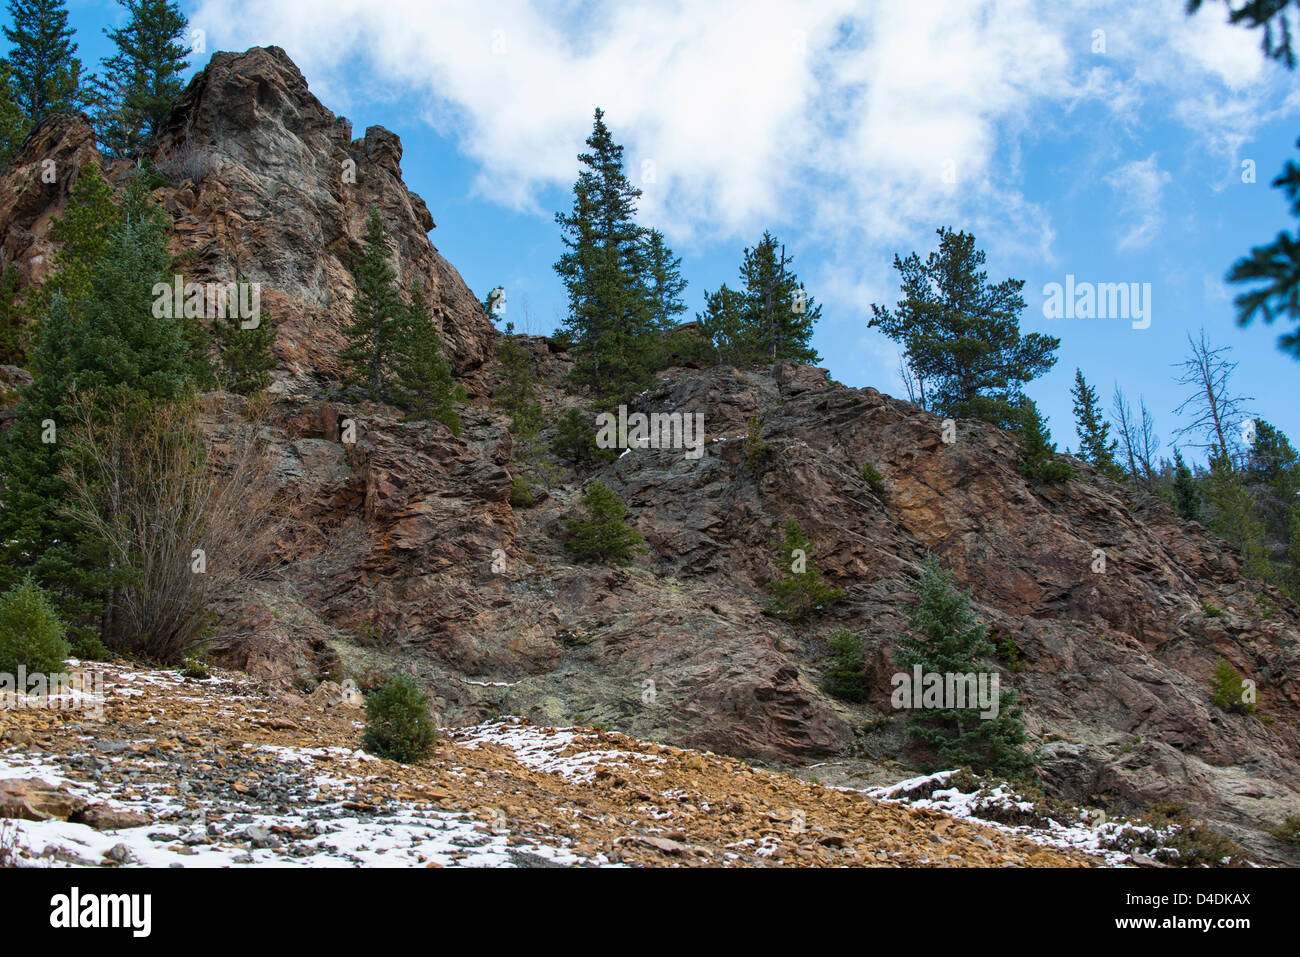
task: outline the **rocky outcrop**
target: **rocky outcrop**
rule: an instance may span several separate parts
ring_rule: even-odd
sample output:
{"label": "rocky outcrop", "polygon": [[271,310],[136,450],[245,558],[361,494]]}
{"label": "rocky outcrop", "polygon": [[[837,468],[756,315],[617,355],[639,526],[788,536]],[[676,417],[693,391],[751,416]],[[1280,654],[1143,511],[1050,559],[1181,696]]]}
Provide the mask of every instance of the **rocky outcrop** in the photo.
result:
{"label": "rocky outcrop", "polygon": [[[455,371],[465,377],[490,358],[493,331],[474,294],[427,238],[435,223],[425,202],[404,186],[400,168],[402,148],[397,135],[375,126],[353,141],[350,122],[329,112],[310,92],[303,76],[281,48],[271,47],[213,55],[208,66],[190,82],[148,159],[165,180],[156,197],[174,219],[173,252],[182,257],[185,282],[229,282],[238,279],[261,283],[263,305],[277,325],[277,391],[314,393],[322,382],[336,379],[354,285],[349,265],[361,245],[370,209],[378,209],[390,237],[392,265],[403,287],[414,280],[423,284]],[[0,179],[0,258],[19,266],[27,283],[43,281],[51,267],[50,221],[62,212],[81,165],[100,159],[87,118],[76,114],[50,118],[35,129]],[[120,185],[131,170],[126,163],[110,164],[109,178]]]}

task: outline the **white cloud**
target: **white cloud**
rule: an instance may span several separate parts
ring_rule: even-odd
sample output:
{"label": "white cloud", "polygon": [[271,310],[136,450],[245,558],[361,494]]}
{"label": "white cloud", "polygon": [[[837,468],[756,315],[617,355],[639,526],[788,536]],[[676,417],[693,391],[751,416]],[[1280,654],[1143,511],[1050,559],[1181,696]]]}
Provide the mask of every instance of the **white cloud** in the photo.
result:
{"label": "white cloud", "polygon": [[1123,201],[1123,213],[1129,225],[1116,244],[1118,251],[1123,252],[1146,247],[1155,239],[1164,220],[1162,201],[1164,188],[1172,179],[1171,175],[1159,167],[1157,156],[1153,153],[1145,159],[1132,161],[1111,172],[1106,178],[1106,183],[1119,194]]}
{"label": "white cloud", "polygon": [[[1282,70],[1263,61],[1254,32],[1227,26],[1213,8],[1189,19],[1182,0],[1084,0],[1068,5],[1046,0],[698,0],[623,0],[613,3],[500,0],[494,3],[336,0],[323,12],[317,0],[203,0],[190,20],[207,31],[209,44],[236,49],[273,42],[287,48],[327,106],[351,114],[386,96],[422,105],[424,118],[454,139],[478,167],[476,191],[499,204],[550,216],[538,199],[543,189],[569,186],[595,105],[603,106],[635,181],[652,162],[656,181],[643,185],[642,219],[659,225],[677,245],[714,240],[749,242],[765,227],[813,238],[835,250],[836,268],[852,269],[896,249],[931,243],[933,227],[945,222],[990,231],[981,242],[1051,260],[1055,228],[1046,209],[1027,200],[1021,142],[1079,130],[1078,109],[1107,110],[1123,132],[1098,131],[1084,176],[1121,164],[1108,178],[1136,218],[1119,242],[1122,250],[1150,244],[1161,222],[1160,197],[1168,177],[1140,142],[1144,109],[1182,122],[1212,148],[1235,157],[1254,130]],[[1107,30],[1107,53],[1091,52],[1093,29]],[[1088,185],[1064,180],[1061,191]]]}

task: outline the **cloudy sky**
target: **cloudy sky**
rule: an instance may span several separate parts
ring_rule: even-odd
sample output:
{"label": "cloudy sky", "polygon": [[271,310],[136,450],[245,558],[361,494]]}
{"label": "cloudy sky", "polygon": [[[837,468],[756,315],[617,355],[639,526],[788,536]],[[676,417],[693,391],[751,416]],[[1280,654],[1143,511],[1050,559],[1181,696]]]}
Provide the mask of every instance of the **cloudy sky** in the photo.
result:
{"label": "cloudy sky", "polygon": [[[825,309],[814,343],[838,380],[899,394],[897,348],[866,325],[871,303],[897,300],[893,255],[932,249],[939,225],[967,229],[987,250],[990,279],[1026,279],[1025,329],[1048,331],[1063,340],[1057,368],[1030,386],[1062,447],[1076,445],[1068,392],[1076,365],[1108,397],[1115,383],[1152,406],[1168,451],[1183,390],[1173,382],[1188,332],[1205,328],[1213,342],[1233,346],[1241,390],[1255,397],[1254,411],[1300,438],[1293,384],[1300,367],[1275,349],[1279,327],[1236,328],[1223,274],[1237,257],[1291,225],[1282,195],[1269,187],[1300,134],[1298,76],[1262,58],[1256,33],[1224,24],[1219,3],[1189,19],[1182,0],[700,0],[696,2],[330,0],[201,0],[181,5],[205,38],[206,51],[278,44],[299,64],[318,98],[361,130],[378,123],[402,136],[406,182],[426,199],[438,225],[430,237],[480,295],[502,283],[515,326],[549,332],[561,319],[562,289],[551,268],[561,249],[553,215],[565,207],[594,106],[601,106],[643,194],[640,220],[663,230],[684,261],[691,315],[721,282],[734,282],[743,249],[771,228],[795,255],[795,269]],[[1044,287],[1069,275],[1080,281],[1151,283],[1151,326],[1135,330],[1127,319],[1045,318]],[[99,29],[119,16],[110,2],[73,2],[85,59],[99,55]]]}

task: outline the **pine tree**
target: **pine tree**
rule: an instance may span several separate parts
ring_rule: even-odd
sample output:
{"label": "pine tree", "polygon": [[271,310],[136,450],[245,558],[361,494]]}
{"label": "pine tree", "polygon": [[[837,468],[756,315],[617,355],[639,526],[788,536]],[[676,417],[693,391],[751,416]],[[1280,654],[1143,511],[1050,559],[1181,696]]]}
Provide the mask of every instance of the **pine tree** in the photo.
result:
{"label": "pine tree", "polygon": [[[218,362],[217,384],[227,391],[242,395],[249,395],[267,388],[271,383],[271,372],[278,365],[273,349],[276,338],[275,326],[268,312],[262,308],[256,317],[232,316],[214,321],[213,332],[217,344]],[[242,324],[256,318],[256,325],[246,329]]]}
{"label": "pine tree", "polygon": [[524,444],[535,440],[541,428],[542,408],[537,399],[536,376],[527,350],[512,332],[508,332],[496,351],[499,375],[499,383],[493,393],[494,402],[511,417],[510,432],[517,443]]}
{"label": "pine tree", "polygon": [[1256,580],[1268,582],[1273,580],[1273,570],[1268,560],[1264,542],[1264,525],[1257,517],[1254,501],[1240,474],[1229,457],[1216,452],[1211,454],[1209,471],[1205,485],[1205,496],[1209,511],[1208,528],[1240,551],[1243,557],[1245,576]]}
{"label": "pine tree", "polygon": [[845,596],[845,591],[822,582],[821,572],[812,563],[813,546],[795,519],[787,518],[784,537],[777,550],[778,564],[784,577],[767,585],[773,596],[770,612],[784,617],[796,624],[806,623],[813,613]]}
{"label": "pine tree", "polygon": [[644,251],[643,255],[650,311],[653,324],[661,333],[668,333],[676,326],[677,316],[687,308],[681,298],[688,284],[682,277],[680,270],[682,261],[680,257],[674,257],[673,252],[666,244],[663,234],[654,228],[643,233]]}
{"label": "pine tree", "polygon": [[1175,447],[1173,488],[1175,508],[1181,518],[1190,521],[1200,521],[1201,513],[1201,495],[1199,487],[1191,471],[1182,457],[1180,450]]}
{"label": "pine tree", "polygon": [[25,117],[29,128],[49,114],[76,109],[81,101],[81,63],[75,56],[77,45],[72,39],[75,33],[69,24],[65,0],[11,0],[8,6],[13,25],[3,28],[5,37],[13,46],[8,56],[15,101]]}
{"label": "pine tree", "polygon": [[654,314],[647,282],[643,229],[635,223],[636,201],[642,192],[631,185],[624,171],[622,146],[616,144],[603,120],[603,111],[597,108],[587,151],[578,157],[583,167],[573,188],[574,202],[570,214],[556,213],[566,250],[554,267],[568,290],[569,310],[564,327],[572,339],[575,362],[572,377],[576,383],[592,388],[607,405],[623,401],[649,384],[656,351]]}
{"label": "pine tree", "polygon": [[[104,249],[89,278],[89,290],[77,317],[62,292],[55,292],[43,316],[31,366],[36,381],[24,391],[16,419],[0,443],[0,588],[12,584],[23,567],[51,592],[75,639],[84,642],[103,627],[96,619],[120,571],[104,558],[103,546],[63,513],[65,432],[70,427],[73,392],[110,401],[113,396],[130,395],[152,402],[174,399],[192,388],[191,365],[179,319],[154,316],[152,289],[170,270],[172,259],[167,250],[168,224],[161,212],[134,185],[123,204],[130,216],[118,213]],[[80,274],[82,263],[64,263]]]}
{"label": "pine tree", "polygon": [[597,443],[597,435],[592,416],[579,409],[569,409],[561,419],[551,444],[551,450],[558,458],[576,468],[591,469],[617,458],[619,454],[615,449],[601,449]]}
{"label": "pine tree", "polygon": [[102,61],[103,73],[95,82],[95,97],[100,138],[109,154],[115,157],[137,157],[146,143],[155,138],[182,91],[181,76],[188,67],[189,46],[183,41],[188,22],[177,3],[166,0],[117,0],[130,16],[124,27],[104,30],[117,49],[114,55]]}
{"label": "pine tree", "polygon": [[[894,660],[900,670],[910,675],[918,664],[925,675],[956,676],[993,672],[991,661],[996,651],[984,625],[978,622],[971,606],[970,593],[958,590],[951,577],[933,556],[929,558],[912,590],[919,600],[910,620],[910,632],[896,638]],[[982,719],[979,707],[914,710],[909,723],[909,733],[936,756],[938,764],[946,768],[968,766],[977,771],[1014,777],[1031,769],[1036,760],[1021,748],[1028,740],[1021,718],[1023,711],[1013,690],[1000,688],[997,717]]]}
{"label": "pine tree", "polygon": [[378,210],[371,208],[367,224],[367,232],[362,251],[355,261],[353,271],[356,290],[351,306],[352,321],[343,331],[350,344],[340,355],[349,385],[359,387],[370,399],[381,400],[385,397],[385,382],[397,345],[403,308],[397,290],[395,274],[388,261],[387,234]]}
{"label": "pine tree", "polygon": [[587,519],[569,520],[566,546],[580,561],[619,564],[629,564],[636,551],[641,550],[642,536],[636,529],[625,525],[626,505],[603,483],[596,481],[589,487],[582,500],[587,514]]}
{"label": "pine tree", "polygon": [[770,232],[766,232],[754,248],[745,249],[741,272],[745,310],[741,338],[750,363],[776,363],[786,359],[804,363],[816,363],[820,358],[811,343],[813,328],[820,317],[821,308],[806,291],[789,267],[794,258],[786,255],[784,246]]}
{"label": "pine tree", "polygon": [[51,237],[58,246],[54,256],[54,269],[40,289],[33,294],[31,302],[32,314],[39,316],[47,308],[56,294],[62,297],[69,312],[75,318],[80,318],[91,293],[92,278],[101,261],[115,230],[121,225],[122,211],[112,186],[105,180],[98,164],[91,162],[79,168],[64,215],[52,222]]}
{"label": "pine tree", "polygon": [[1018,398],[1026,384],[1054,366],[1060,339],[1036,333],[1021,336],[1019,321],[1026,304],[1022,296],[1023,280],[1010,279],[991,285],[983,268],[985,253],[975,247],[975,236],[941,227],[938,231],[940,248],[924,261],[914,252],[906,259],[895,256],[894,267],[901,277],[902,298],[894,310],[873,304],[870,324],[904,346],[904,359],[913,377],[926,383],[928,409],[942,416],[979,418],[1005,428],[1014,427]]}
{"label": "pine tree", "polygon": [[846,701],[860,703],[868,699],[869,689],[864,678],[865,659],[862,637],[841,626],[826,639],[832,656],[823,681],[823,689],[829,694]]}
{"label": "pine tree", "polygon": [[1106,476],[1117,481],[1122,479],[1124,474],[1115,457],[1118,442],[1109,438],[1110,426],[1100,409],[1098,395],[1095,389],[1086,382],[1081,371],[1077,368],[1075,384],[1071,394],[1074,400],[1073,409],[1076,420],[1076,431],[1081,442],[1079,457]]}
{"label": "pine tree", "polygon": [[723,284],[715,293],[706,293],[705,311],[697,315],[697,319],[717,351],[719,362],[731,365],[742,366],[750,353],[744,337],[745,323],[745,298],[743,294],[730,288]]}
{"label": "pine tree", "polygon": [[448,427],[454,435],[461,435],[460,417],[455,410],[455,402],[465,400],[466,394],[455,382],[450,364],[443,353],[439,331],[433,319],[427,299],[419,282],[413,280],[408,290],[407,302],[400,308],[392,364],[394,397],[398,404],[408,409],[407,419],[439,421]]}
{"label": "pine tree", "polygon": [[24,311],[18,301],[18,294],[21,275],[17,267],[10,265],[0,275],[0,364],[25,365],[27,361],[27,332]]}
{"label": "pine tree", "polygon": [[1057,460],[1055,444],[1050,440],[1050,433],[1033,400],[1026,396],[1020,396],[1015,407],[1016,421],[1016,432],[1021,445],[1021,471],[1024,476],[1034,482],[1042,484],[1058,483],[1067,480],[1074,472],[1067,463]]}
{"label": "pine tree", "polygon": [[18,101],[14,83],[13,70],[7,61],[0,60],[0,169],[11,163],[31,128],[31,124]]}

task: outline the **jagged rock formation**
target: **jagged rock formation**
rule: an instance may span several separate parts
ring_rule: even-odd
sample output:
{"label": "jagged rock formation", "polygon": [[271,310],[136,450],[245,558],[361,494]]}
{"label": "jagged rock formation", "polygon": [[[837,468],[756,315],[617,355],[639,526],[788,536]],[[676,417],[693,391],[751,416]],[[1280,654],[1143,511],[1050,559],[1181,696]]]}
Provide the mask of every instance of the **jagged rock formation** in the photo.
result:
{"label": "jagged rock formation", "polygon": [[[1139,809],[1155,802],[1181,802],[1271,862],[1296,855],[1263,831],[1300,807],[1300,610],[1276,591],[1239,581],[1237,559],[1203,530],[1076,463],[1074,479],[1056,487],[1031,487],[1020,474],[1015,440],[993,427],[960,422],[956,443],[944,444],[938,419],[906,402],[832,383],[821,369],[788,365],[746,373],[728,369],[671,369],[638,406],[641,411],[703,412],[709,445],[698,461],[669,450],[636,449],[601,471],[647,539],[647,551],[627,570],[574,565],[560,544],[587,477],[563,471],[535,509],[511,508],[514,438],[490,403],[492,332],[471,292],[428,242],[429,210],[401,184],[397,137],[374,127],[359,141],[314,98],[284,52],[271,48],[215,55],[171,117],[156,159],[171,182],[160,191],[196,279],[257,279],[279,325],[277,395],[266,424],[284,493],[301,507],[284,542],[282,570],[247,604],[224,610],[217,650],[225,661],[292,694],[345,674],[364,680],[396,667],[415,672],[433,693],[442,722],[471,724],[504,712],[549,725],[596,724],[671,744],[786,764],[833,757],[846,783],[907,755],[889,700],[893,637],[906,626],[911,582],[927,552],[936,553],[974,593],[983,618],[1021,650],[1023,670],[1002,677],[1020,693],[1049,792],[1077,801]],[[328,399],[352,286],[346,265],[372,205],[385,214],[400,276],[425,280],[457,369],[475,396],[459,439],[438,423],[403,423],[396,409]],[[35,281],[49,255],[48,222],[66,200],[68,175],[36,191],[30,173],[48,153],[68,165],[94,155],[83,120],[68,117],[43,124],[0,180],[0,248]],[[763,615],[780,527],[794,516],[815,543],[815,561],[849,596],[804,630]],[[828,633],[840,624],[866,636],[872,700],[851,709],[820,691]],[[1218,656],[1258,682],[1263,722],[1213,708],[1205,684]],[[529,339],[549,424],[577,402],[559,388],[569,363],[559,343]],[[747,463],[742,446],[748,420],[761,412],[771,455],[763,468]],[[243,426],[242,400],[220,395],[210,403],[213,436]],[[865,460],[885,476],[883,498],[861,476]],[[343,417],[358,424],[355,444],[339,442]],[[356,164],[355,184],[340,176],[348,160]]]}

